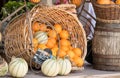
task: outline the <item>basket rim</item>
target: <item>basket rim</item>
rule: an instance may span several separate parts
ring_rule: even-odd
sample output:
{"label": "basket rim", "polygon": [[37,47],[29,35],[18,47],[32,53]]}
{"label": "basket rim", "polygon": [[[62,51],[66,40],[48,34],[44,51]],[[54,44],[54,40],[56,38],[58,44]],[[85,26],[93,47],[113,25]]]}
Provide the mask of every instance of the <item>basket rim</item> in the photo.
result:
{"label": "basket rim", "polygon": [[98,4],[97,5],[96,0],[91,0],[92,4],[95,6],[103,8],[116,8],[114,7],[120,8],[120,5],[118,4],[104,4],[100,5],[102,4]]}

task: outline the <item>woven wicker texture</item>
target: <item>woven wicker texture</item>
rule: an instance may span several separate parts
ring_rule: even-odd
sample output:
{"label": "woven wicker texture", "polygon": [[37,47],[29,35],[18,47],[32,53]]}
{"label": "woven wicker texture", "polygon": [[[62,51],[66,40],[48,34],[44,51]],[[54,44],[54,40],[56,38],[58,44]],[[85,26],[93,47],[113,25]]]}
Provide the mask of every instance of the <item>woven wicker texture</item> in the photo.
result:
{"label": "woven wicker texture", "polygon": [[120,6],[115,4],[109,4],[105,5],[104,3],[104,5],[100,5],[96,3],[96,0],[92,0],[93,5],[96,15],[98,21],[109,23],[120,23]]}
{"label": "woven wicker texture", "polygon": [[[68,30],[70,35],[70,40],[72,44],[72,46],[76,47],[80,47],[82,49],[83,53],[82,57],[84,61],[86,54],[86,46],[87,46],[86,42],[86,38],[84,30],[81,23],[78,21],[77,17],[73,14],[72,13],[74,12],[69,12],[65,10],[69,7],[71,7],[67,5],[67,7],[63,6],[65,7],[63,10],[63,7],[59,6],[59,9],[58,6],[46,7],[41,7],[41,5],[36,5],[27,16],[30,15],[29,18],[30,16],[29,20],[27,19],[25,14],[20,15],[10,22],[6,29],[4,34],[5,40],[5,52],[8,56],[6,57],[10,56],[10,57],[14,55],[15,56],[24,58],[29,64],[30,66],[30,61],[34,54],[31,41],[32,37],[31,32],[31,24],[36,21],[41,22],[39,23],[44,23],[49,26],[53,26],[56,23],[58,23],[62,25],[64,30],[65,29]],[[31,65],[36,68],[38,68],[41,66],[34,63]],[[80,69],[78,68],[73,66],[73,70]],[[74,11],[75,13],[75,10],[71,10]],[[74,6],[72,5],[71,5],[72,7]]]}

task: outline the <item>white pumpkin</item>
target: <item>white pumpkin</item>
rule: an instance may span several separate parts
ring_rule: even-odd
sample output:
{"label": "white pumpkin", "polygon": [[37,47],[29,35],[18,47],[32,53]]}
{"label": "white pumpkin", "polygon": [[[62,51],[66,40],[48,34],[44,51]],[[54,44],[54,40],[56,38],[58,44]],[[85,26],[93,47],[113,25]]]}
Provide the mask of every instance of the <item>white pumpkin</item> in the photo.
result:
{"label": "white pumpkin", "polygon": [[8,70],[8,65],[6,61],[2,58],[0,56],[0,76],[5,76],[7,74]]}
{"label": "white pumpkin", "polygon": [[48,60],[44,61],[41,67],[41,70],[44,75],[49,76],[56,76],[59,72],[59,62],[58,64],[57,60],[51,59],[46,59]]}
{"label": "white pumpkin", "polygon": [[70,60],[69,60],[65,58],[65,59],[60,58],[59,57],[58,62],[60,66],[59,74],[62,75],[66,75],[70,73],[72,68],[72,66]]}
{"label": "white pumpkin", "polygon": [[10,74],[14,77],[23,77],[27,74],[28,70],[28,65],[26,61],[24,59],[20,58],[16,58],[12,59],[12,60],[9,64],[9,70]]}
{"label": "white pumpkin", "polygon": [[39,31],[37,32],[36,32],[34,36],[38,41],[39,44],[46,44],[48,40],[48,37],[46,32]]}

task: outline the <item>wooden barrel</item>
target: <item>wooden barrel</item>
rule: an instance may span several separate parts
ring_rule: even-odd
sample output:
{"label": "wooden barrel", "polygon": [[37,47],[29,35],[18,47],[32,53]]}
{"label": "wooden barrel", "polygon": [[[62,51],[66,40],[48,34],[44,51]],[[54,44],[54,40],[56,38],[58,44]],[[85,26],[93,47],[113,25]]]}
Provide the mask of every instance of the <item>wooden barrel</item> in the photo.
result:
{"label": "wooden barrel", "polygon": [[97,21],[96,27],[95,30],[94,37],[92,42],[93,46],[92,48],[93,52],[93,66],[95,69],[106,70],[110,70],[119,71],[120,69],[120,24],[111,23],[113,24],[111,24],[100,22]]}

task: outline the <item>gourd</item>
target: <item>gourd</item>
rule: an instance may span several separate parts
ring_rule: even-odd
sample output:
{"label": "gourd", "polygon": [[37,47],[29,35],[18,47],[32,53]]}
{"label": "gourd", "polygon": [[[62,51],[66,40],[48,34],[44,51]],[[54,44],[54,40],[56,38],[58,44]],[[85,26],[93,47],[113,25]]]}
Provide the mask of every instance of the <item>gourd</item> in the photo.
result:
{"label": "gourd", "polygon": [[78,8],[82,2],[82,0],[71,0],[71,3],[76,5]]}
{"label": "gourd", "polygon": [[58,61],[58,62],[60,66],[59,74],[62,75],[66,75],[70,73],[72,68],[71,62],[67,59],[66,58],[64,59],[59,58]]}
{"label": "gourd", "polygon": [[41,67],[41,70],[44,75],[49,76],[56,76],[59,72],[59,64],[56,59],[46,59],[48,60],[44,61]]}
{"label": "gourd", "polygon": [[30,2],[37,3],[41,2],[39,1],[41,0],[30,0]]}
{"label": "gourd", "polygon": [[16,57],[12,58],[11,62],[9,64],[9,70],[10,74],[14,77],[23,77],[27,74],[28,70],[28,65],[26,61],[24,59],[20,58],[14,58]]}
{"label": "gourd", "polygon": [[120,4],[120,0],[116,0],[115,4],[116,2],[116,4]]}
{"label": "gourd", "polygon": [[100,4],[111,4],[111,0],[97,0],[97,3]]}
{"label": "gourd", "polygon": [[8,65],[6,61],[1,57],[0,58],[0,76],[5,76],[7,74],[8,70]]}
{"label": "gourd", "polygon": [[39,44],[46,44],[48,40],[48,37],[46,32],[39,31],[35,33],[34,36],[38,41]]}

